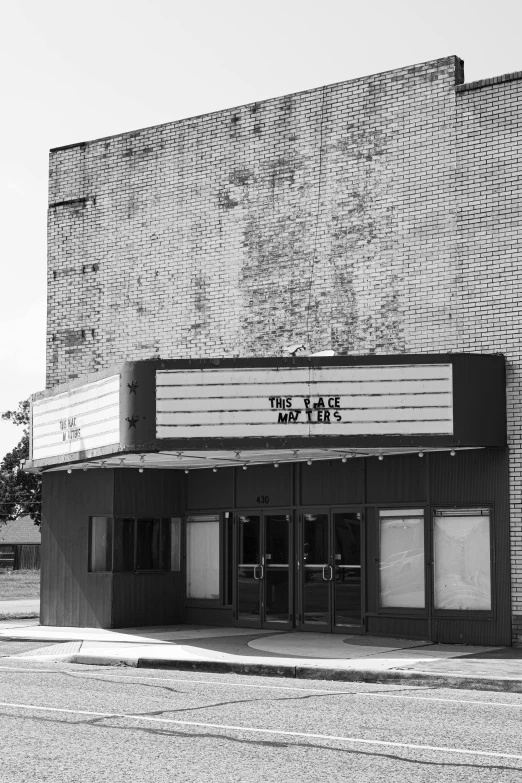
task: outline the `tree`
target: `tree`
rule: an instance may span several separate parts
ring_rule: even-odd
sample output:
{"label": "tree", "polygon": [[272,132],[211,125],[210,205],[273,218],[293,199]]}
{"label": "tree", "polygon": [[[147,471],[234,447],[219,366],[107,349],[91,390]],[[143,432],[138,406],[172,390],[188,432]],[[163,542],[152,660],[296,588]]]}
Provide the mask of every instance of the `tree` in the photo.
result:
{"label": "tree", "polygon": [[23,426],[23,437],[15,448],[4,457],[0,464],[0,525],[10,520],[29,515],[38,526],[41,522],[41,487],[42,481],[40,475],[25,472],[22,467],[22,462],[29,458],[29,435],[28,431],[30,412],[30,405],[28,400],[19,403],[17,411],[7,411],[1,414],[1,418],[10,421],[18,426]]}

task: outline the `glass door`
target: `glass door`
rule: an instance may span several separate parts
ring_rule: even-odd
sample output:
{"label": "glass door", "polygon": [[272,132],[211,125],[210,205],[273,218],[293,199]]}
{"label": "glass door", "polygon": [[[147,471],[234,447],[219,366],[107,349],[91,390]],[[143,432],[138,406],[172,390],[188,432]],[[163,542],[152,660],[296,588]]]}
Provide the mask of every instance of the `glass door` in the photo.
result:
{"label": "glass door", "polygon": [[334,510],[303,513],[300,524],[298,570],[300,587],[300,600],[301,630],[320,632],[364,633],[363,612],[362,521],[362,515],[356,510]]}
{"label": "glass door", "polygon": [[302,555],[301,568],[302,590],[302,623],[304,628],[310,626],[310,630],[322,630],[329,631],[331,627],[332,599],[331,583],[333,579],[333,570],[331,560],[329,513],[312,513],[302,515]]}
{"label": "glass door", "polygon": [[292,514],[288,511],[269,511],[261,513],[247,513],[236,517],[238,558],[237,569],[236,609],[235,614],[236,624],[247,627],[287,630],[293,626],[293,582],[290,565],[293,561],[292,554]]}
{"label": "glass door", "polygon": [[261,559],[261,515],[250,515],[238,516],[236,521],[238,538],[237,553],[238,553],[236,603],[235,611],[236,619],[246,626],[261,627],[261,603],[260,584],[262,568]]}
{"label": "glass door", "polygon": [[334,629],[346,629],[346,633],[360,633],[364,632],[363,621],[362,543],[361,529],[362,525],[361,514],[353,511],[333,511],[332,516],[333,552],[334,559],[333,566],[334,575],[333,580],[333,604],[334,608],[333,623]]}

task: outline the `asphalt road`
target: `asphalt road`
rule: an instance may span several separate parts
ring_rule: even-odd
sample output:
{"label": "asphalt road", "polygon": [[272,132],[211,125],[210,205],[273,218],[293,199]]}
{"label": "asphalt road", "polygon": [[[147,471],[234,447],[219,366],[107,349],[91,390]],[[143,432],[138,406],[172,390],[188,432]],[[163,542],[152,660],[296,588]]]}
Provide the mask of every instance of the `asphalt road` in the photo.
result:
{"label": "asphalt road", "polygon": [[522,781],[522,696],[516,694],[311,681],[167,671],[105,668],[5,659],[0,660],[0,781],[16,782],[45,781],[76,783],[163,781],[205,782],[310,781],[352,781],[449,782]]}

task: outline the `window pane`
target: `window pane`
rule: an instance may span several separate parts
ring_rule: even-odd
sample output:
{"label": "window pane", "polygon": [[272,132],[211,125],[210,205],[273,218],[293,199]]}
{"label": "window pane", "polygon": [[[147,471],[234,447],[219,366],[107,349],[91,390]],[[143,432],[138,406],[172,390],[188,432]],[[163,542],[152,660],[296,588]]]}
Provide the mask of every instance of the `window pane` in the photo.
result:
{"label": "window pane", "polygon": [[173,518],[169,520],[163,520],[166,522],[170,522],[170,566],[166,566],[167,571],[169,567],[171,571],[180,571],[180,560],[181,522],[180,518]]}
{"label": "window pane", "polygon": [[112,565],[112,517],[91,517],[91,524],[90,571],[95,572],[111,571]]}
{"label": "window pane", "polygon": [[187,521],[186,531],[187,535],[187,597],[205,599],[219,599],[219,521]]}
{"label": "window pane", "polygon": [[380,512],[380,607],[411,608],[424,608],[425,604],[424,519],[423,510],[417,510],[414,517],[411,510],[407,510],[402,516],[398,516],[398,510]]}
{"label": "window pane", "polygon": [[256,564],[260,562],[260,516],[238,516],[239,534],[238,557],[238,564]]}
{"label": "window pane", "polygon": [[491,610],[490,536],[490,518],[488,509],[463,509],[456,511],[436,511],[434,517],[434,562],[435,608],[450,610]]}
{"label": "window pane", "polygon": [[114,521],[114,572],[129,572],[134,571],[134,518],[116,518]]}
{"label": "window pane", "polygon": [[160,570],[160,519],[148,518],[139,518],[137,522],[136,551],[136,570]]}

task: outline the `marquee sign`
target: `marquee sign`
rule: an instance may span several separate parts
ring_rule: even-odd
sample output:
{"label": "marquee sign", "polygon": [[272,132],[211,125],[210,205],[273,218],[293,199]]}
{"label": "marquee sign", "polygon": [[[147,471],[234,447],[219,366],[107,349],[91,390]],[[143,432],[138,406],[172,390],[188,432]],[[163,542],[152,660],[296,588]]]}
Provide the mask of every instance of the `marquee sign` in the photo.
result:
{"label": "marquee sign", "polygon": [[453,401],[452,364],[438,364],[384,365],[263,368],[212,368],[200,370],[170,369],[156,372],[156,435],[158,439],[171,438],[255,437],[333,435],[451,435],[453,431]]}
{"label": "marquee sign", "polygon": [[119,431],[120,413],[119,399],[120,385],[120,375],[114,375],[98,381],[84,385],[56,395],[34,400],[32,408],[32,456],[33,460],[70,454],[119,443],[120,437]]}
{"label": "marquee sign", "polygon": [[187,455],[199,453],[204,463],[207,454],[285,450],[342,449],[440,448],[503,447],[506,443],[505,358],[499,355],[464,354],[233,359],[143,360],[126,364],[32,396],[31,455],[25,468],[44,468],[89,460],[104,460],[106,464],[127,464],[125,455],[158,454],[161,459],[176,456],[179,468]]}

